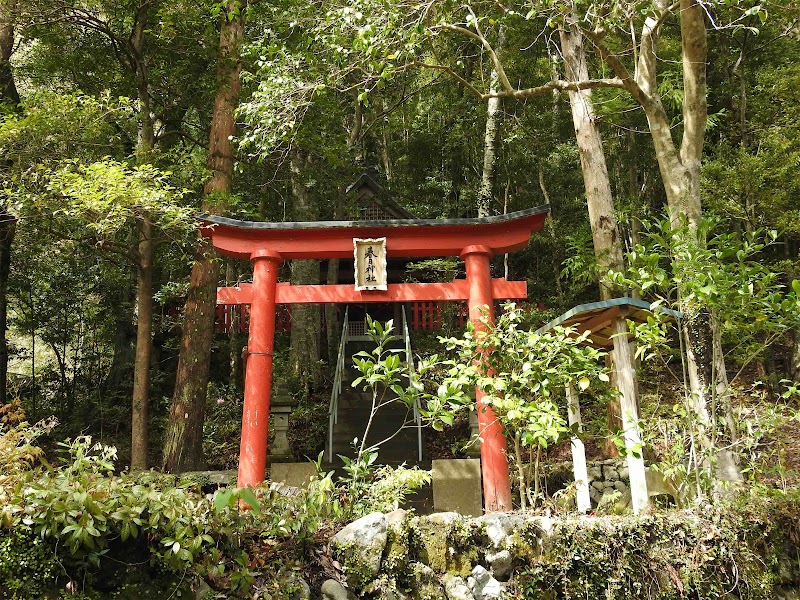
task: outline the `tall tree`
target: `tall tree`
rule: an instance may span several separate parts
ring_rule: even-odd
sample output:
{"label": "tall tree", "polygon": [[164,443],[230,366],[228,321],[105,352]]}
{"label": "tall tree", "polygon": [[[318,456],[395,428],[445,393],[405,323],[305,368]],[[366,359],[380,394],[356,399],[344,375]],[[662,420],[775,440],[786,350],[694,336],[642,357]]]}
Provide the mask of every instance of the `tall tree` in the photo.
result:
{"label": "tall tree", "polygon": [[[16,219],[9,211],[7,206],[2,206],[0,210],[0,404],[4,404],[6,399],[8,363],[7,322],[8,303],[7,299],[8,283],[11,264],[11,251],[16,228]],[[7,102],[14,108],[18,107],[20,100],[10,62],[14,47],[14,20],[16,9],[17,0],[0,0],[0,103]]]}
{"label": "tall tree", "polygon": [[[609,271],[621,272],[624,268],[622,246],[617,226],[614,203],[602,141],[596,122],[590,89],[577,89],[568,92],[586,192],[587,205],[597,263],[600,270],[600,294],[602,301],[612,298],[616,295],[608,276]],[[648,503],[644,478],[644,464],[641,456],[636,457],[636,451],[642,444],[636,421],[638,417],[638,403],[633,354],[629,347],[627,322],[624,315],[619,315],[611,322],[615,334],[610,354],[615,374],[615,384],[621,396],[608,402],[608,423],[610,432],[621,427],[628,447],[632,494],[635,512],[645,508]],[[564,26],[560,27],[560,40],[567,78],[574,81],[586,81],[589,77],[588,68],[581,31],[576,25],[574,13],[566,15]]]}
{"label": "tall tree", "polygon": [[[201,239],[197,245],[195,261],[192,270],[182,333],[178,367],[164,446],[163,468],[171,472],[200,468],[203,462],[202,437],[216,303],[216,290],[219,280],[219,264],[209,243]],[[234,112],[238,103],[240,88],[241,59],[240,52],[244,35],[246,0],[228,0],[223,4],[216,75],[216,93],[210,133],[207,165],[212,174],[204,188],[203,211],[211,213],[225,212],[231,192],[234,166],[234,154],[231,140],[235,132]]]}
{"label": "tall tree", "polygon": [[[315,304],[292,305],[291,313],[292,317],[290,367],[293,376],[297,378],[306,396],[318,387],[322,379],[320,360],[320,337],[321,315],[320,306]],[[294,199],[294,219],[300,221],[316,220],[317,214],[316,201],[307,183],[313,171],[313,165],[310,154],[298,145],[292,151],[290,162],[292,195]],[[291,282],[296,285],[320,284],[320,261],[315,259],[292,260],[291,269]]]}
{"label": "tall tree", "polygon": [[[143,211],[138,222],[138,248],[136,254],[137,286],[136,297],[136,320],[137,326],[132,407],[131,469],[144,469],[148,468],[150,360],[152,352],[153,290],[154,251],[154,229],[152,218],[147,211]],[[138,161],[143,164],[149,162],[156,143],[155,130],[151,108],[150,84],[144,46],[151,2],[140,0],[135,15],[134,23],[129,40],[130,56],[129,67],[133,71],[139,102],[139,141],[136,152]]]}
{"label": "tall tree", "polygon": [[7,101],[15,106],[19,104],[20,100],[10,61],[12,56],[15,42],[15,29],[14,22],[17,5],[17,0],[1,0],[0,5],[0,101]]}
{"label": "tall tree", "polygon": [[[494,95],[487,100],[487,112],[484,136],[484,155],[480,186],[478,192],[477,212],[479,217],[489,216],[496,183],[498,149],[502,133],[502,119],[503,101],[501,97]],[[496,93],[499,87],[499,75],[496,67],[491,72],[490,91]],[[501,54],[505,39],[505,28],[500,26],[496,46],[496,53]]]}
{"label": "tall tree", "polygon": [[[76,31],[89,38],[102,40],[116,60],[126,81],[136,91],[138,127],[134,152],[136,160],[141,166],[152,161],[157,140],[153,110],[152,89],[149,70],[152,51],[146,47],[147,36],[153,25],[153,14],[159,8],[160,1],[138,0],[128,7],[129,11],[89,10],[82,4],[73,0],[42,0],[25,5],[25,17],[29,33],[44,39],[63,30]],[[135,469],[143,469],[148,467],[150,361],[152,353],[153,288],[154,254],[155,249],[153,220],[146,210],[135,220],[136,248],[129,254],[134,260],[137,277],[135,310],[136,344],[134,364],[131,433],[131,466]]]}
{"label": "tall tree", "polygon": [[[601,57],[618,77],[622,87],[627,90],[642,108],[647,119],[666,196],[671,220],[677,230],[685,226],[689,244],[703,244],[699,231],[702,214],[700,170],[707,123],[706,73],[707,45],[706,15],[704,6],[696,0],[682,0],[671,5],[663,0],[659,0],[652,5],[654,13],[646,18],[642,27],[634,73],[630,72],[618,54],[605,45],[603,31],[600,27],[587,33]],[[685,297],[682,307],[684,314],[681,324],[685,343],[690,390],[695,412],[700,422],[706,424],[710,423],[709,394],[713,394],[718,382],[727,389],[724,362],[715,359],[714,337],[713,318],[706,308]],[[657,48],[663,22],[677,13],[681,37],[681,71],[683,82],[683,101],[682,105],[683,129],[680,142],[673,137],[671,119],[666,110],[659,90]],[[708,438],[702,436],[708,451]]]}

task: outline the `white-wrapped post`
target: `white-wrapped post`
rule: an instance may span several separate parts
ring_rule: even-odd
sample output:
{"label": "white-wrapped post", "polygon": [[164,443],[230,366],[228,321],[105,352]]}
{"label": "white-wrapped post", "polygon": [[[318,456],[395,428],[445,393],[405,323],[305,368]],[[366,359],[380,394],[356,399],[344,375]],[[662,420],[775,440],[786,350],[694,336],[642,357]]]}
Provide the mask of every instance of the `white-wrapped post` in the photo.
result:
{"label": "white-wrapped post", "polygon": [[624,439],[625,443],[630,480],[631,504],[635,515],[648,508],[649,503],[644,462],[642,454],[642,445],[638,422],[638,412],[637,408],[633,350],[628,340],[628,327],[625,317],[618,317],[613,320],[612,327],[613,348],[611,352],[612,358],[616,372],[617,387],[620,394],[620,404]]}
{"label": "white-wrapped post", "polygon": [[[577,493],[576,502],[578,511],[584,513],[591,509],[591,503],[589,491],[589,485],[584,444],[576,434],[571,437],[571,447],[574,477]],[[566,390],[567,398],[568,418],[569,426],[578,432],[582,432],[582,424],[578,396],[573,386],[568,386]],[[573,428],[574,424],[578,426]]]}

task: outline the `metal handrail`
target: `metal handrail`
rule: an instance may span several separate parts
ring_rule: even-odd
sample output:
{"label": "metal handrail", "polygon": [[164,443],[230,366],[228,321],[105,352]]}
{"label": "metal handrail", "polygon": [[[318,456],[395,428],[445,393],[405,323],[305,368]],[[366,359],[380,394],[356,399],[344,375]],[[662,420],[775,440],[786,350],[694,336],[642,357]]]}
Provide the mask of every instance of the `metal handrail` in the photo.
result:
{"label": "metal handrail", "polygon": [[[410,385],[413,379],[414,369],[413,355],[412,354],[410,336],[407,320],[405,306],[402,306],[402,317],[408,373],[409,383]],[[422,438],[422,421],[420,411],[419,398],[414,389],[414,402],[413,406],[414,414],[414,419],[417,429],[418,453],[418,459],[421,463],[423,457]]]}
{"label": "metal handrail", "polygon": [[345,367],[345,353],[349,335],[349,328],[348,307],[345,311],[343,322],[343,327],[338,348],[338,353],[329,408],[329,425],[327,455],[328,462],[332,462],[333,448],[333,433],[334,427],[338,422],[338,401],[342,391],[342,379]]}

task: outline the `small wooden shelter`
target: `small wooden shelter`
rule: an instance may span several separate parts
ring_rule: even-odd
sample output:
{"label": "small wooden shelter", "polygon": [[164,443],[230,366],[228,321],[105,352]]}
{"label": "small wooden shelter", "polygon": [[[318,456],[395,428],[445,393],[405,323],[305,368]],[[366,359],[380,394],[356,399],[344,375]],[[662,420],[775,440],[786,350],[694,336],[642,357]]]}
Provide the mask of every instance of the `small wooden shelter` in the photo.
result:
{"label": "small wooden shelter", "polygon": [[[617,344],[625,350],[633,362],[633,353],[630,348],[632,341],[627,324],[628,320],[643,323],[656,312],[671,319],[681,319],[681,313],[659,306],[654,306],[644,300],[624,297],[578,305],[542,327],[537,332],[542,333],[557,327],[574,327],[578,334],[589,332],[587,343],[599,349],[610,350]],[[617,373],[623,426],[633,511],[638,513],[649,505],[644,462],[641,452],[641,436],[638,423],[638,409],[633,373],[631,369],[628,373]],[[574,476],[577,487],[577,500],[578,510],[584,512],[590,509],[588,478],[584,445],[576,434],[571,440]],[[574,389],[567,389],[568,421],[571,427],[581,430],[581,417],[578,396]],[[627,339],[621,345],[619,339],[622,335]],[[620,385],[625,378],[627,385]]]}

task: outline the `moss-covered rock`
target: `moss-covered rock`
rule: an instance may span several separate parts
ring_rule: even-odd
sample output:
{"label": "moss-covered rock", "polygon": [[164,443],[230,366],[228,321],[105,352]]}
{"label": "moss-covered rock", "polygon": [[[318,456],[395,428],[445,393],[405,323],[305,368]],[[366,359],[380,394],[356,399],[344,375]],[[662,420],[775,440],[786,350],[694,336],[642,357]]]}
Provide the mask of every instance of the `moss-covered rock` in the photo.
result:
{"label": "moss-covered rock", "polygon": [[438,573],[450,573],[462,576],[468,576],[479,557],[478,545],[472,535],[478,530],[457,513],[437,513],[432,515],[417,518],[412,526],[414,538],[416,554],[420,562],[428,566]]}
{"label": "moss-covered rock", "polygon": [[387,531],[387,541],[382,562],[382,571],[393,577],[400,577],[403,582],[407,581],[410,549],[410,540],[412,528],[412,521],[405,511],[399,510],[387,515],[388,526]]}
{"label": "moss-covered rock", "polygon": [[347,579],[348,584],[351,588],[360,589],[377,577],[380,570],[383,553],[387,542],[388,521],[384,513],[372,513],[361,518],[346,526],[331,539],[331,546],[334,555],[340,563]]}
{"label": "moss-covered rock", "polygon": [[433,569],[426,565],[418,562],[410,563],[411,592],[413,600],[448,600],[445,592],[436,574]]}

